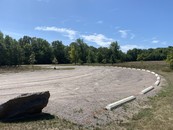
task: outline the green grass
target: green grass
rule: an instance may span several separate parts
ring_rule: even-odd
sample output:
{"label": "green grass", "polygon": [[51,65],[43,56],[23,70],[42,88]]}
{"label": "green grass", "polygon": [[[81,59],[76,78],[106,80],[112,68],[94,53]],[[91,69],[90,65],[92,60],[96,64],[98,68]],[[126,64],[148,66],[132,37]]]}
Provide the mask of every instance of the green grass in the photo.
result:
{"label": "green grass", "polygon": [[[148,110],[148,113],[151,113],[149,114],[147,114],[146,110],[142,110],[136,115],[133,116],[136,117],[141,116],[141,118],[136,119],[136,121],[133,117],[132,119],[126,127],[127,128],[137,129],[141,129],[154,130],[152,129],[161,130],[168,130],[173,128],[173,73],[159,72],[167,79],[168,83],[168,86],[166,86],[160,91],[158,95],[152,98],[151,99],[148,103],[151,104],[152,108],[153,109]],[[142,117],[141,115],[141,113],[145,113]]]}
{"label": "green grass", "polygon": [[36,66],[26,65],[24,66],[9,66],[11,67],[6,66],[0,67],[0,74],[3,73],[17,73],[25,71],[32,71],[41,70],[45,69],[39,66]]}
{"label": "green grass", "polygon": [[[169,65],[164,62],[129,62],[127,63],[115,64],[115,66],[119,66],[130,67],[148,69],[156,72],[163,76],[164,76],[168,83],[169,84],[165,86],[164,85],[162,90],[154,97],[149,98],[149,101],[148,101],[144,104],[152,107],[148,108],[140,109],[139,113],[135,114],[129,121],[125,123],[123,122],[119,123],[115,122],[112,122],[106,125],[99,128],[95,127],[94,129],[93,127],[87,128],[73,123],[60,118],[49,115],[43,116],[28,120],[24,120],[24,121],[8,123],[0,122],[0,130],[32,130],[42,130],[46,129],[55,130],[84,130],[88,129],[99,130],[117,130],[121,129],[132,130],[172,130],[173,128],[173,71],[169,70]],[[128,109],[128,105],[124,105],[122,109]],[[82,112],[82,110],[77,110],[77,112]]]}
{"label": "green grass", "polygon": [[122,107],[124,111],[127,111],[129,107],[128,104],[124,104]]}
{"label": "green grass", "polygon": [[[35,66],[27,65],[23,65],[21,66],[15,66],[7,67],[9,66],[0,67],[0,74],[3,73],[17,73],[27,71],[31,71],[46,70],[50,70],[53,68],[48,68],[40,66]],[[72,67],[63,67],[63,68],[56,66],[56,70],[73,70],[76,68]]]}
{"label": "green grass", "polygon": [[126,67],[137,68],[144,69],[155,70],[160,71],[165,69],[170,70],[169,67],[169,65],[164,61],[140,61],[136,62],[129,62],[114,64],[117,66]]}
{"label": "green grass", "polygon": [[6,122],[1,122],[0,125],[0,130],[41,130],[50,129],[57,130],[55,129],[60,130],[65,130],[70,129],[81,130],[81,127],[73,123],[57,117],[49,114],[43,113],[44,114],[40,114],[33,117],[25,117],[24,119],[16,120],[18,121]]}
{"label": "green grass", "polygon": [[146,108],[144,109],[143,109],[137,114],[133,116],[132,120],[139,120],[145,117],[150,117],[151,118],[153,114],[152,113],[152,109],[150,108]]}
{"label": "green grass", "polygon": [[[173,128],[173,73],[168,67],[170,66],[164,62],[142,62],[144,63],[136,62],[130,62],[128,63],[118,64],[118,66],[130,67],[148,69],[154,71],[165,77],[168,83],[168,84],[162,88],[162,90],[155,96],[148,99],[151,99],[145,103],[150,106],[152,107],[150,108],[148,108],[142,109],[130,119],[128,123],[124,123],[118,124],[112,123],[104,127],[106,129],[116,129],[115,127],[115,126],[119,127],[117,129],[123,129],[121,128],[128,130],[172,130]],[[165,70],[166,68],[166,72]]]}

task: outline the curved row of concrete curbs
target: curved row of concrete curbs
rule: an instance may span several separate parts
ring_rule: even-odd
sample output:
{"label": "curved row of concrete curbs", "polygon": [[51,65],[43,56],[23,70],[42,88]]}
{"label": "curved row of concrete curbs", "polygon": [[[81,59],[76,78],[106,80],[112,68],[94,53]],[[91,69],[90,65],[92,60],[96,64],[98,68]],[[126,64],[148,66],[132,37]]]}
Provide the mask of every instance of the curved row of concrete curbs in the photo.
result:
{"label": "curved row of concrete curbs", "polygon": [[[159,85],[161,81],[161,77],[156,73],[152,71],[143,69],[130,68],[122,67],[118,67],[116,68],[129,69],[141,71],[147,72],[152,74],[157,77],[155,78],[157,79],[153,85],[146,88],[141,91],[138,95],[146,94],[147,93],[152,90],[156,87],[159,86]],[[120,106],[131,101],[135,100],[137,98],[133,95],[130,96],[125,98],[124,98],[113,103],[109,104],[105,107],[105,109],[110,110],[111,110]]]}

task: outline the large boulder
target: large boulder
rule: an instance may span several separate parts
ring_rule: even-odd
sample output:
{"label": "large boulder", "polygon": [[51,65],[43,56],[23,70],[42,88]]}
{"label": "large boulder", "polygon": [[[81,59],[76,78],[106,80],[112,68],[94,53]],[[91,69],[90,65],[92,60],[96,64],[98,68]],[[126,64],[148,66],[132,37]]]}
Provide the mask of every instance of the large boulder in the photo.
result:
{"label": "large boulder", "polygon": [[2,104],[0,106],[0,120],[7,120],[19,118],[23,117],[27,115],[31,115],[41,113],[43,108],[47,106],[48,100],[50,96],[50,95],[49,91],[44,91],[46,92],[30,93],[23,94]]}

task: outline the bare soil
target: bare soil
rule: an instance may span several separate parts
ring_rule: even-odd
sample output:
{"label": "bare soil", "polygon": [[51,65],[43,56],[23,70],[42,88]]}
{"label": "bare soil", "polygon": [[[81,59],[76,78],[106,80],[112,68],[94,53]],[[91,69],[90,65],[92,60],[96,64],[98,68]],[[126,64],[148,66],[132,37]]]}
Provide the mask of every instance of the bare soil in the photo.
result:
{"label": "bare soil", "polygon": [[[107,123],[117,119],[122,118],[123,112],[122,110],[126,111],[130,107],[128,105],[113,111],[108,111],[104,109],[106,105],[121,99],[129,96],[134,95],[140,97],[139,93],[145,88],[155,84],[156,78],[153,74],[147,72],[131,69],[113,67],[93,66],[65,66],[66,68],[76,68],[74,69],[65,70],[58,69],[56,70],[52,69],[35,71],[31,72],[9,73],[4,73],[0,74],[0,104],[23,93],[37,92],[42,91],[50,91],[51,96],[49,102],[47,106],[43,111],[71,121],[78,124],[85,125],[98,125]],[[131,106],[130,109],[135,109],[136,106]],[[43,66],[49,68],[54,66]],[[63,68],[63,66],[59,66],[56,68]]]}

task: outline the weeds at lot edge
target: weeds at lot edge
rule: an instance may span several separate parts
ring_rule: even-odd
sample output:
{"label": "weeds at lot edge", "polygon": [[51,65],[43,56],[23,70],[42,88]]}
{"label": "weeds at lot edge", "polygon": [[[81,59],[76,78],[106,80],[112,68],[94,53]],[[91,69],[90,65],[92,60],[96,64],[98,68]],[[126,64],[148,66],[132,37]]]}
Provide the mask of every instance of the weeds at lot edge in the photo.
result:
{"label": "weeds at lot edge", "polygon": [[0,69],[0,74],[3,73],[17,73],[25,71],[31,71],[42,70],[44,69],[38,66],[24,65],[26,66],[1,66]]}
{"label": "weeds at lot edge", "polygon": [[[165,68],[167,68],[167,65],[162,63],[159,66],[159,63],[157,63],[157,67],[154,69],[153,70],[162,75],[167,80],[168,84],[165,86],[163,86],[163,89],[154,97],[150,98],[150,101],[149,99],[148,104],[152,106],[151,108],[147,108],[140,110],[138,114],[134,115],[132,119],[127,123],[123,123],[119,126],[129,130],[164,130],[172,130],[173,128],[173,73],[170,69],[170,71],[164,71]],[[150,62],[149,68],[144,68],[147,69],[152,68],[152,64]],[[110,128],[114,125],[112,123],[109,128]]]}
{"label": "weeds at lot edge", "polygon": [[37,117],[33,119],[28,120],[28,119],[24,121],[15,122],[7,123],[8,122],[4,123],[0,122],[0,130],[81,130],[81,126],[75,124],[69,121],[64,120],[66,119],[61,119],[57,117],[50,118],[48,117],[44,118],[46,117],[39,116],[41,117]]}
{"label": "weeds at lot edge", "polygon": [[[0,67],[0,74],[5,73],[16,73],[29,71],[33,71],[46,70],[52,70],[52,68],[45,68],[41,66],[35,66],[27,65],[23,65],[21,66],[9,66],[11,67],[6,66]],[[60,68],[62,67],[56,67],[55,71],[56,70],[73,70],[76,68],[72,67],[66,67]]]}

